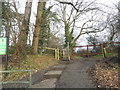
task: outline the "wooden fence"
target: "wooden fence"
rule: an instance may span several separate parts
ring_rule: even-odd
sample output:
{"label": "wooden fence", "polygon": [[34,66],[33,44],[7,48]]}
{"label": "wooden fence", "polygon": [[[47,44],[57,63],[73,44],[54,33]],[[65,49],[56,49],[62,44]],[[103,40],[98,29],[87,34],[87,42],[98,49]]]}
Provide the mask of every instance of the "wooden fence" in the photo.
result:
{"label": "wooden fence", "polygon": [[[73,46],[72,49],[72,53],[73,51],[72,55],[81,56],[85,56],[89,57],[89,56],[102,54],[104,58],[105,57],[106,57],[107,52],[108,53],[111,53],[109,49],[108,51],[107,48],[109,48],[109,46],[113,45],[113,47],[118,47],[116,46],[120,45],[120,42],[112,42],[108,43],[104,43],[95,45],[91,45],[77,46]],[[76,48],[80,49],[83,48],[87,48],[85,49],[84,50],[84,51],[78,54],[74,53],[74,49],[76,49]],[[91,52],[91,48],[90,50],[91,46],[93,48],[97,48],[95,47],[99,48],[99,51],[95,52]]]}
{"label": "wooden fence", "polygon": [[[39,50],[40,48],[42,51],[42,49],[46,50],[50,50],[48,51],[53,52],[54,58],[59,60],[62,59],[66,59],[70,60],[70,53],[69,48],[62,49],[60,48],[54,48],[44,47],[41,49],[39,46]],[[49,54],[49,53],[48,52],[48,54]]]}
{"label": "wooden fence", "polygon": [[[59,60],[60,58],[60,49],[58,48],[54,48],[44,47],[41,49],[45,50],[49,50],[54,52],[53,55],[54,53],[54,58]],[[41,48],[40,46],[39,49]]]}

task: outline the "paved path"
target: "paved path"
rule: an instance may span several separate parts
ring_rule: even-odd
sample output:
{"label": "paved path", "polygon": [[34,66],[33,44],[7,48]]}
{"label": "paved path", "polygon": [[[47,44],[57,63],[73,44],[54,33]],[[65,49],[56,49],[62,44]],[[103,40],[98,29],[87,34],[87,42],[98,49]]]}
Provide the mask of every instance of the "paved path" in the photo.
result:
{"label": "paved path", "polygon": [[96,61],[94,60],[90,60],[90,61],[86,59],[80,59],[82,60],[78,60],[73,62],[69,64],[62,74],[60,78],[57,83],[56,88],[96,88],[94,84],[93,84],[91,79],[88,74],[87,71],[91,66],[95,64]]}
{"label": "paved path", "polygon": [[58,80],[62,74],[63,70],[66,68],[66,64],[60,64],[62,63],[58,64],[52,67],[51,70],[47,71],[44,75],[42,80],[38,83],[31,86],[30,88],[56,88],[56,84]]}
{"label": "paved path", "polygon": [[96,88],[87,72],[87,71],[90,67],[96,63],[96,60],[90,60],[87,58],[88,59],[84,59],[72,61],[71,60],[69,64],[59,64],[55,66],[52,67],[52,69],[45,73],[44,76],[43,80],[40,82],[31,86],[30,88]]}

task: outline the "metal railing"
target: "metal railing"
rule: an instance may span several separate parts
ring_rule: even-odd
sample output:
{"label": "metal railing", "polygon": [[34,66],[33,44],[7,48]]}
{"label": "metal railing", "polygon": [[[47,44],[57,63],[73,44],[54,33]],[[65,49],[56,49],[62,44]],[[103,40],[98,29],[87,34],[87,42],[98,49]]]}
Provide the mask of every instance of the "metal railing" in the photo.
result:
{"label": "metal railing", "polygon": [[0,71],[0,73],[6,73],[19,72],[29,72],[29,81],[0,81],[0,84],[2,84],[13,83],[11,84],[16,83],[27,84],[28,83],[30,87],[32,84],[32,70],[10,70],[8,71]]}

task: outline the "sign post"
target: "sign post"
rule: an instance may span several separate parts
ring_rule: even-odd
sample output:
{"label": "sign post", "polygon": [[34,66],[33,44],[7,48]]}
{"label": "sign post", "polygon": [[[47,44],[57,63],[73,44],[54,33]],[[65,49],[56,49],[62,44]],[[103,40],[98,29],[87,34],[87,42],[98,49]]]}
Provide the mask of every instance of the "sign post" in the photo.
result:
{"label": "sign post", "polygon": [[[7,38],[0,38],[0,71],[2,71],[2,55],[6,55],[6,51],[7,49],[6,50],[7,46]],[[0,73],[0,81],[2,81],[2,73]]]}
{"label": "sign post", "polygon": [[7,43],[7,38],[0,38],[0,55],[6,55],[6,49],[7,51],[6,47],[7,49],[7,45],[6,41]]}
{"label": "sign post", "polygon": [[68,41],[67,51],[68,55],[68,60],[70,60],[70,46]]}
{"label": "sign post", "polygon": [[5,55],[6,55],[6,56],[5,60],[6,58],[5,63],[5,70],[7,70],[8,60],[8,48],[7,41],[8,43],[7,38],[0,38],[0,56]]}

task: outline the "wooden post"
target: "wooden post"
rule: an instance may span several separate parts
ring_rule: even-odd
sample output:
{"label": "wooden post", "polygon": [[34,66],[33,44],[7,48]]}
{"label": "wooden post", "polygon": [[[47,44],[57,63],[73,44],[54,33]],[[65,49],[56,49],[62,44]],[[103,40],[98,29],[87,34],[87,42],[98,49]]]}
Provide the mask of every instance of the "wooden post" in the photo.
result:
{"label": "wooden post", "polygon": [[89,58],[89,49],[87,44],[87,55]]}
{"label": "wooden post", "polygon": [[118,48],[118,56],[120,59],[120,45]]}
{"label": "wooden post", "polygon": [[101,49],[103,57],[104,57],[103,45],[102,43],[101,45]]}
{"label": "wooden post", "polygon": [[57,58],[59,61],[59,56],[60,52],[59,54],[59,48],[57,48]]}
{"label": "wooden post", "polygon": [[68,53],[67,51],[68,55],[68,60],[70,60],[70,46],[68,41],[68,48],[67,46],[68,51],[67,49]]}
{"label": "wooden post", "polygon": [[62,58],[66,57],[65,56],[65,52],[63,48],[62,54]]}
{"label": "wooden post", "polygon": [[104,42],[102,45],[102,52],[104,59],[106,56],[105,55],[104,46]]}
{"label": "wooden post", "polygon": [[57,59],[57,49],[55,49],[55,59]]}
{"label": "wooden post", "polygon": [[105,56],[105,58],[107,53],[106,49],[107,48],[104,48],[104,52]]}

